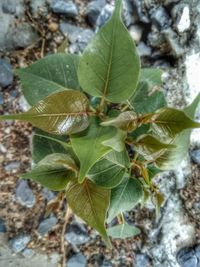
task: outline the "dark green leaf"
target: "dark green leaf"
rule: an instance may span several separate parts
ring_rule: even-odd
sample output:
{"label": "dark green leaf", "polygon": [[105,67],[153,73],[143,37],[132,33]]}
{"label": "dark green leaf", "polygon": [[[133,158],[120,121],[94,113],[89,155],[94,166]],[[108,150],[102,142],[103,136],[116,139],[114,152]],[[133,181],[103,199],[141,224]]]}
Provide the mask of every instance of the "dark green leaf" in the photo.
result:
{"label": "dark green leaf", "polygon": [[101,235],[108,246],[111,247],[111,244],[106,231],[105,226],[105,222],[107,211],[109,206],[110,198],[110,191],[96,185],[92,182],[88,180],[85,180],[84,183],[80,184],[76,182],[70,182],[67,189],[67,201],[69,205],[77,216],[78,216],[82,219],[88,224],[96,229]]}
{"label": "dark green leaf", "polygon": [[113,118],[112,118],[108,120],[101,123],[102,126],[113,126],[122,130],[125,131],[131,132],[132,131],[136,128],[137,124],[137,117],[135,113],[131,111],[127,111],[122,113],[117,117]]}
{"label": "dark green leaf", "polygon": [[78,72],[79,81],[84,91],[93,96],[104,97],[109,101],[116,103],[122,102],[128,99],[135,91],[138,81],[140,70],[140,61],[133,41],[128,31],[122,23],[121,14],[121,8],[122,0],[116,0],[116,7],[113,16],[103,28],[101,28],[92,41],[86,49],[80,61]]}
{"label": "dark green leaf", "polygon": [[129,136],[135,140],[139,137],[144,134],[147,134],[150,128],[150,125],[146,124],[142,124],[140,127],[136,128],[133,132],[129,133]]}
{"label": "dark green leaf", "polygon": [[68,89],[80,89],[77,76],[77,70],[79,59],[78,55],[54,54],[56,55],[47,56],[28,67],[23,69],[16,70],[16,74],[20,77],[22,83],[22,87],[23,93],[26,99],[30,105],[35,105],[39,101],[51,94],[57,91],[62,91]]}
{"label": "dark green leaf", "polygon": [[116,133],[116,129],[112,127],[103,127],[99,125],[99,119],[95,117],[91,118],[91,119],[89,128],[79,134],[78,134],[71,136],[71,140],[72,146],[80,162],[79,182],[83,182],[83,179],[84,181],[86,175],[94,164],[112,150],[110,147],[105,146],[102,144],[104,141],[109,139],[113,137]]}
{"label": "dark green leaf", "polygon": [[191,119],[182,111],[177,109],[171,108],[164,108],[160,110],[155,114],[154,114],[151,120],[152,122],[152,129],[154,133],[162,138],[175,138],[177,134],[181,133],[183,130],[195,128],[200,128],[200,123],[196,122]]}
{"label": "dark green leaf", "polygon": [[89,124],[87,110],[88,112],[88,100],[85,95],[80,92],[72,90],[67,90],[65,91],[59,92],[51,95],[42,100],[28,111],[24,113],[19,114],[9,115],[0,116],[0,120],[14,119],[19,120],[30,122],[36,127],[41,129],[47,132],[54,134],[62,135],[76,133],[85,130]]}
{"label": "dark green leaf", "polygon": [[153,160],[158,157],[166,151],[166,149],[174,148],[176,146],[171,144],[166,144],[161,142],[153,136],[151,135],[144,135],[140,137],[139,137],[134,145],[134,147],[135,151],[136,151],[146,159],[149,160]]}
{"label": "dark green leaf", "polygon": [[123,178],[126,171],[130,164],[127,152],[124,150],[125,151],[118,153],[120,152],[113,151],[106,155],[106,157],[97,162],[91,169],[88,175],[93,182],[98,185],[107,188],[113,188],[120,184]]}
{"label": "dark green leaf", "polygon": [[149,165],[147,168],[148,173],[149,177],[150,181],[151,180],[158,174],[162,172],[162,170],[161,170],[156,167],[152,165]]}
{"label": "dark green leaf", "polygon": [[35,166],[33,170],[21,176],[24,179],[30,179],[34,181],[38,182],[45,187],[49,188],[51,190],[57,191],[61,191],[65,189],[67,185],[70,180],[75,178],[75,172],[77,172],[77,168],[75,163],[71,157],[69,155],[65,154],[55,154],[49,155],[41,161]]}
{"label": "dark green leaf", "polygon": [[124,224],[120,224],[107,229],[107,234],[113,238],[121,239],[128,238],[135,236],[140,234],[141,232],[139,228],[133,226],[126,223]]}
{"label": "dark green leaf", "polygon": [[137,179],[125,177],[122,183],[120,184],[116,187],[111,190],[111,199],[110,206],[108,214],[108,223],[112,221],[112,219],[118,215],[120,213],[131,210],[140,200],[143,196],[143,192],[142,187],[140,183]]}

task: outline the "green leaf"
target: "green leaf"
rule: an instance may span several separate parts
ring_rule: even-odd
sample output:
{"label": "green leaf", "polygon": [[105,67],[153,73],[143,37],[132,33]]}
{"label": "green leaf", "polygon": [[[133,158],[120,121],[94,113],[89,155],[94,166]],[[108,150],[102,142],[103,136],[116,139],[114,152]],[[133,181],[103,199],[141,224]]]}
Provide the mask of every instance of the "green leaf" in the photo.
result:
{"label": "green leaf", "polygon": [[129,136],[134,140],[135,140],[139,137],[144,134],[147,134],[150,128],[150,125],[146,124],[142,124],[140,127],[136,128],[133,132],[129,133],[128,137]]}
{"label": "green leaf", "polygon": [[70,182],[67,188],[66,194],[68,204],[77,216],[78,216],[82,219],[88,224],[99,232],[108,246],[111,247],[111,244],[105,228],[105,222],[107,211],[109,206],[110,198],[110,191],[96,185],[92,182],[88,180],[85,180],[84,183],[80,184],[76,182]]}
{"label": "green leaf", "polygon": [[[185,130],[175,137],[173,143],[176,147],[172,149],[168,149],[163,155],[156,160],[156,165],[162,170],[169,170],[176,169],[178,165],[180,165],[183,160],[186,156],[187,155],[190,144],[190,140],[191,130],[187,129],[188,130]],[[184,110],[185,114],[192,119],[194,119],[196,109],[200,102],[200,93],[199,93],[192,103],[187,107]]]}
{"label": "green leaf", "polygon": [[152,181],[154,177],[158,174],[162,172],[162,170],[161,170],[156,167],[152,165],[149,165],[147,168],[148,173],[150,181],[151,179]]}
{"label": "green leaf", "polygon": [[88,175],[89,178],[96,184],[103,187],[108,188],[113,188],[120,184],[123,179],[125,173],[130,164],[129,162],[129,158],[127,153],[124,149],[124,151],[119,153],[120,152],[113,151],[106,155],[106,157],[97,162],[91,169]]}
{"label": "green leaf", "polygon": [[133,226],[126,223],[124,224],[120,224],[107,229],[107,234],[113,238],[120,239],[129,238],[140,234],[141,232],[139,228]]}
{"label": "green leaf", "polygon": [[176,146],[172,144],[166,144],[161,142],[153,136],[151,135],[144,135],[140,137],[139,137],[134,145],[134,147],[135,151],[136,151],[146,159],[149,160],[153,160],[158,157],[166,151],[166,149],[174,148]]}
{"label": "green leaf", "polygon": [[80,162],[79,183],[80,181],[80,183],[84,181],[86,175],[94,164],[112,150],[111,148],[103,145],[103,141],[110,139],[116,132],[116,129],[112,127],[103,127],[99,125],[99,119],[95,117],[93,117],[92,119],[91,117],[90,125],[85,131],[75,135],[71,136],[71,141],[72,147],[78,158]]}
{"label": "green leaf", "polygon": [[158,218],[160,214],[160,209],[165,200],[165,198],[163,194],[159,192],[156,192],[154,196],[153,195],[153,200],[156,210],[156,217]]}
{"label": "green leaf", "polygon": [[77,76],[77,70],[79,59],[78,55],[54,54],[56,55],[47,56],[28,67],[23,69],[18,69],[15,71],[21,80],[23,93],[26,99],[30,105],[35,105],[39,101],[51,94],[57,91],[62,91],[68,89],[66,88],[73,89],[80,89],[80,88]]}
{"label": "green leaf", "polygon": [[89,126],[87,110],[88,112],[88,100],[85,95],[80,92],[72,90],[67,90],[53,94],[38,102],[38,104],[33,107],[28,111],[24,113],[19,114],[9,115],[0,116],[0,120],[6,120],[13,119],[25,121],[32,123],[34,126],[52,134],[63,135],[75,133],[85,130]]}
{"label": "green leaf", "polygon": [[161,77],[162,73],[162,70],[154,68],[144,68],[142,69],[141,70],[141,74],[140,81],[145,82],[149,85],[149,87],[157,86],[161,86],[162,85],[162,81]]}
{"label": "green leaf", "polygon": [[152,122],[152,129],[154,133],[162,138],[175,138],[177,134],[181,133],[183,130],[195,128],[200,128],[200,123],[196,122],[191,119],[182,111],[177,109],[171,108],[163,108],[153,115],[151,120]]}
{"label": "green leaf", "polygon": [[120,184],[116,187],[111,190],[111,200],[108,215],[108,223],[110,223],[114,217],[115,217],[120,213],[131,210],[140,200],[143,196],[143,192],[142,187],[140,183],[137,179],[125,177],[122,183]]}
{"label": "green leaf", "polygon": [[93,96],[102,97],[113,103],[121,103],[128,99],[135,91],[138,81],[140,70],[140,61],[133,41],[128,31],[123,24],[121,17],[121,8],[122,0],[116,0],[116,7],[113,16],[106,24],[96,35],[90,44],[89,44],[80,60],[78,71],[79,82],[85,92]]}
{"label": "green leaf", "polygon": [[123,151],[125,147],[125,140],[127,135],[126,132],[119,130],[118,130],[116,134],[110,139],[106,140],[103,142],[101,143],[104,145],[110,147],[116,151],[119,152]]}
{"label": "green leaf", "polygon": [[145,114],[154,112],[161,108],[165,107],[167,105],[163,92],[159,91],[157,91],[151,94],[149,92],[149,86],[147,82],[140,82],[138,85],[136,92],[130,99],[129,101],[134,111],[138,114]]}
{"label": "green leaf", "polygon": [[75,172],[77,172],[77,168],[75,163],[71,157],[69,155],[56,153],[57,154],[51,154],[46,157],[35,166],[33,170],[29,172],[22,175],[21,178],[26,179],[30,179],[37,182],[51,190],[57,191],[61,191],[65,189],[67,185],[70,180],[75,178]]}
{"label": "green leaf", "polygon": [[118,115],[117,117],[109,119],[108,120],[101,123],[102,126],[113,126],[122,130],[125,131],[131,132],[132,131],[136,128],[137,124],[137,117],[135,113],[131,111],[127,111]]}

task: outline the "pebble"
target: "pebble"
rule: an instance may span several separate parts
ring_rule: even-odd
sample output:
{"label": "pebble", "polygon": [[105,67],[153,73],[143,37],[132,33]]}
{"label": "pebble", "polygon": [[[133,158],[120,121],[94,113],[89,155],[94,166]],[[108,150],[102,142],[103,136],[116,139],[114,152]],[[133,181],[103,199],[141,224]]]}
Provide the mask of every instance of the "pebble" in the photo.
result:
{"label": "pebble", "polygon": [[180,267],[198,267],[198,261],[193,248],[184,248],[180,250],[177,255],[177,262],[179,263]]}
{"label": "pebble", "polygon": [[114,10],[114,5],[108,4],[106,4],[103,9],[102,9],[100,14],[96,22],[96,24],[97,28],[101,28],[110,18]]}
{"label": "pebble", "polygon": [[23,252],[22,253],[23,256],[27,258],[32,258],[33,255],[35,255],[35,251],[31,249],[25,248]]}
{"label": "pebble", "polygon": [[28,207],[26,208],[31,208],[35,205],[36,201],[36,198],[28,184],[27,181],[23,180],[20,180],[16,188],[15,196],[17,201],[18,202],[22,205]]}
{"label": "pebble", "polygon": [[190,29],[191,24],[190,19],[190,10],[188,5],[178,5],[177,7],[176,5],[176,10],[177,10],[176,14],[176,18],[177,16],[178,18],[176,22],[176,26],[179,33],[182,33]]}
{"label": "pebble", "polygon": [[143,1],[133,0],[130,1],[130,2],[132,6],[133,10],[139,21],[140,21],[146,24],[150,23],[150,18],[149,20],[148,12],[145,12],[143,8]]}
{"label": "pebble", "polygon": [[102,265],[99,266],[101,267],[112,267],[113,266],[111,262],[107,260],[104,260],[102,264]]}
{"label": "pebble", "polygon": [[125,0],[123,4],[123,20],[127,28],[131,25],[135,23],[137,21],[136,16],[133,15],[133,9],[131,4],[129,0]]}
{"label": "pebble", "polygon": [[56,217],[55,216],[51,216],[51,217],[44,220],[39,224],[38,230],[39,234],[43,236],[49,232],[57,223],[58,221]]}
{"label": "pebble", "polygon": [[6,232],[6,228],[4,220],[0,218],[0,233],[5,233]]}
{"label": "pebble", "polygon": [[90,238],[86,229],[83,224],[80,224],[76,222],[75,222],[68,226],[65,236],[65,239],[70,243],[74,245],[79,245],[84,244],[88,242]]}
{"label": "pebble", "polygon": [[29,242],[30,242],[31,238],[31,236],[29,235],[22,234],[18,236],[17,236],[13,239],[10,240],[10,246],[12,250],[16,253],[18,253],[24,250]]}
{"label": "pebble", "polygon": [[129,32],[132,38],[135,42],[135,43],[139,43],[142,37],[143,32],[143,28],[141,26],[137,25],[133,25],[129,28]]}
{"label": "pebble", "polygon": [[149,267],[150,265],[150,260],[148,256],[144,254],[136,254],[135,259],[135,267]]}
{"label": "pebble", "polygon": [[66,267],[86,267],[87,263],[87,260],[85,256],[81,253],[78,253],[76,254],[69,259],[66,264]]}
{"label": "pebble", "polygon": [[69,0],[53,0],[51,5],[51,9],[52,9],[54,13],[63,14],[64,14],[68,17],[75,18],[78,14],[78,10],[76,4]]}
{"label": "pebble", "polygon": [[45,199],[46,201],[47,199],[47,203],[48,202],[54,199],[56,195],[54,192],[46,188],[43,188],[42,192]]}
{"label": "pebble", "polygon": [[15,14],[16,12],[16,0],[3,0],[2,3],[2,11],[7,14]]}
{"label": "pebble", "polygon": [[9,163],[5,166],[5,170],[8,172],[13,172],[17,170],[17,168],[18,170],[20,166],[20,162],[14,161]]}
{"label": "pebble", "polygon": [[86,16],[88,20],[91,24],[93,26],[97,25],[96,24],[97,19],[101,12],[101,11],[106,4],[106,1],[104,0],[95,0],[90,2],[89,2],[86,7]]}
{"label": "pebble", "polygon": [[165,9],[165,8],[161,6],[162,7],[157,8],[152,12],[151,17],[152,22],[159,30],[170,27],[171,23],[171,22],[170,18]]}
{"label": "pebble", "polygon": [[60,25],[60,29],[64,36],[67,37],[71,44],[69,48],[70,52],[73,53],[78,53],[83,51],[87,45],[88,43],[94,35],[94,33],[91,29],[87,29],[75,26],[71,24],[67,23],[61,23]]}
{"label": "pebble", "polygon": [[3,95],[4,94],[0,93],[0,105],[3,105],[4,104],[4,100]]}
{"label": "pebble", "polygon": [[50,22],[48,25],[48,29],[52,32],[56,32],[58,30],[59,26],[58,24],[54,22]]}
{"label": "pebble", "polygon": [[6,60],[4,59],[0,59],[0,87],[5,87],[11,84],[12,84],[13,80],[13,76],[12,67],[10,63]]}
{"label": "pebble", "polygon": [[152,46],[150,47],[156,48],[160,48],[160,45],[161,47],[163,43],[164,45],[165,39],[164,35],[163,33],[156,30],[151,31],[148,35],[148,43]]}
{"label": "pebble", "polygon": [[152,49],[143,42],[139,42],[138,46],[137,47],[138,52],[140,57],[151,57],[152,53]]}
{"label": "pebble", "polygon": [[200,149],[196,149],[196,150],[191,151],[191,153],[190,153],[192,161],[200,166]]}

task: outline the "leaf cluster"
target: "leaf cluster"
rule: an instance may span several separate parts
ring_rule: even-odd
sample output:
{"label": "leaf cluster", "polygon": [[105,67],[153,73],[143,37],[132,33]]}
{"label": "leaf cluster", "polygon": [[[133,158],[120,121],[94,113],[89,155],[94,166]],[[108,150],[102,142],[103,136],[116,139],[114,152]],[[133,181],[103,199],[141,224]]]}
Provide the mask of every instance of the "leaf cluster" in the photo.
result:
{"label": "leaf cluster", "polygon": [[[121,19],[121,0],[116,0],[116,7],[112,17],[103,28],[99,31],[81,56],[64,54],[60,53],[46,57],[26,68],[16,70],[16,74],[21,78],[23,93],[31,107],[26,113],[0,116],[0,120],[14,119],[29,122],[36,128],[33,138],[32,154],[35,165],[31,171],[21,176],[25,179],[31,179],[52,190],[65,192],[67,201],[72,210],[86,222],[100,233],[106,244],[110,246],[109,236],[116,238],[125,238],[139,234],[140,230],[125,221],[123,213],[130,210],[139,203],[144,204],[150,197],[156,206],[158,211],[164,199],[153,182],[155,175],[162,171],[175,168],[183,159],[188,151],[191,129],[200,127],[200,124],[194,121],[195,110],[200,100],[200,93],[190,106],[183,110],[167,107],[164,95],[160,88],[162,84],[161,77],[161,71],[157,69],[141,69],[139,57],[135,45]],[[110,223],[117,216],[119,224],[106,229],[106,225]]]}

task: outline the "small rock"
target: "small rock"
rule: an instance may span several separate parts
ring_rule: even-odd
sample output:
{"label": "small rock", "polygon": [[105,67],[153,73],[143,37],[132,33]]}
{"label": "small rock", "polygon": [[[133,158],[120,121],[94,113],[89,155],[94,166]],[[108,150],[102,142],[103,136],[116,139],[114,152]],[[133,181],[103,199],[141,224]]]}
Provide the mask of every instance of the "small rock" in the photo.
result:
{"label": "small rock", "polygon": [[171,53],[174,57],[178,58],[182,56],[185,52],[184,48],[180,45],[177,34],[170,28],[169,28],[165,30],[164,29],[163,33],[165,37],[167,42],[170,45],[171,49]]}
{"label": "small rock", "polygon": [[3,95],[4,94],[0,93],[0,105],[3,105],[4,104],[4,100]]}
{"label": "small rock", "polygon": [[53,0],[51,5],[51,9],[52,9],[54,13],[63,14],[64,14],[69,17],[73,18],[77,16],[78,15],[78,11],[77,7],[72,1],[68,0]]}
{"label": "small rock", "polygon": [[12,67],[10,63],[6,60],[2,59],[0,59],[0,85],[1,87],[5,87],[11,84],[12,84],[13,80],[13,76]]}
{"label": "small rock", "polygon": [[56,195],[54,192],[46,188],[43,188],[42,192],[45,199],[46,201],[47,199],[47,203],[48,202],[54,199]]}
{"label": "small rock", "polygon": [[200,245],[197,245],[195,248],[195,254],[198,259],[199,263],[200,261]]}
{"label": "small rock", "polygon": [[23,235],[20,235],[16,237],[15,238],[10,240],[10,246],[12,250],[16,253],[18,253],[25,249],[27,245],[30,241],[31,240],[31,236],[30,235],[26,235],[22,234]]}
{"label": "small rock", "polygon": [[94,35],[94,33],[91,29],[87,29],[75,26],[71,24],[67,23],[61,23],[60,25],[60,29],[64,36],[67,37],[71,44],[69,49],[71,53],[78,53],[83,51],[88,43]]}
{"label": "small rock", "polygon": [[74,245],[79,245],[84,244],[89,241],[90,238],[87,231],[84,226],[84,225],[77,223],[73,222],[67,229],[67,231],[65,235],[65,239],[70,243]]}
{"label": "small rock", "polygon": [[110,4],[106,4],[103,9],[102,9],[100,14],[96,22],[96,24],[97,28],[101,28],[110,18],[114,10],[114,6]]}
{"label": "small rock", "polygon": [[150,260],[148,256],[143,254],[136,254],[135,259],[135,267],[148,267],[152,264],[150,264]]}
{"label": "small rock", "polygon": [[180,266],[181,267],[199,267],[197,266],[198,262],[197,257],[195,255],[195,250],[194,252],[193,248],[184,248],[180,250],[177,255],[177,260]]}
{"label": "small rock", "polygon": [[158,27],[159,30],[170,27],[171,23],[170,17],[169,16],[166,11],[164,7],[158,7],[160,8],[156,8],[154,12],[151,15],[152,23],[157,27]]}
{"label": "small rock", "polygon": [[10,27],[7,35],[7,39],[10,44],[10,49],[17,48],[25,48],[33,44],[38,41],[39,38],[37,33],[33,27],[29,24],[24,22],[20,24],[15,27]]}
{"label": "small rock", "polygon": [[191,24],[190,19],[190,10],[188,5],[182,4],[178,4],[180,5],[176,5],[173,10],[172,13],[173,16],[176,21],[176,27],[179,33],[182,33],[190,29]]}
{"label": "small rock", "polygon": [[101,12],[101,11],[106,4],[106,1],[104,0],[95,0],[93,1],[89,2],[86,8],[86,15],[88,19],[88,20],[91,24],[91,25],[95,26],[96,24],[97,19]]}
{"label": "small rock", "polygon": [[59,26],[58,24],[54,22],[50,22],[48,25],[48,29],[52,32],[56,32],[58,30]]}
{"label": "small rock", "polygon": [[2,5],[2,11],[5,13],[11,14],[15,14],[16,12],[16,0],[3,0]]}
{"label": "small rock", "polygon": [[0,233],[5,233],[6,232],[6,228],[4,220],[0,218]]}
{"label": "small rock", "polygon": [[151,57],[152,53],[152,49],[143,42],[140,42],[137,47],[138,52],[140,57]]}
{"label": "small rock", "polygon": [[22,253],[23,256],[27,258],[33,258],[31,257],[35,254],[34,250],[26,248],[25,250],[24,248],[24,251]]}
{"label": "small rock", "polygon": [[20,162],[14,161],[9,163],[5,166],[5,170],[8,172],[12,172],[17,170],[17,168],[18,170],[20,166]]}
{"label": "small rock", "polygon": [[104,260],[102,264],[102,265],[99,266],[101,267],[112,267],[113,266],[111,262],[107,260]]}
{"label": "small rock", "polygon": [[77,253],[79,254],[76,254],[69,259],[66,264],[66,267],[86,267],[87,263],[87,259],[86,258],[82,253]]}
{"label": "small rock", "polygon": [[163,33],[155,30],[151,32],[148,35],[148,41],[150,45],[154,48],[160,48],[165,42],[165,38]]}
{"label": "small rock", "polygon": [[138,20],[146,24],[150,23],[150,18],[149,20],[148,11],[147,13],[145,9],[144,11],[143,2],[144,1],[133,0],[129,0],[132,6],[133,10],[135,16],[137,16]]}
{"label": "small rock", "polygon": [[46,234],[56,225],[58,221],[56,217],[54,216],[51,217],[46,219],[42,221],[39,225],[38,231],[40,235],[44,236]]}
{"label": "small rock", "polygon": [[137,21],[136,16],[133,15],[133,11],[134,12],[131,4],[129,0],[125,0],[123,4],[123,20],[126,26],[127,27],[128,27],[133,24]]}
{"label": "small rock", "polygon": [[22,180],[21,179],[17,186],[15,194],[16,199],[20,204],[29,208],[33,207],[35,205],[36,201],[35,195],[34,195],[27,182],[28,181]]}
{"label": "small rock", "polygon": [[30,4],[31,13],[33,16],[34,17],[38,17],[39,14],[46,14],[48,13],[48,9],[46,4],[46,0],[30,0],[29,6]]}
{"label": "small rock", "polygon": [[139,43],[142,37],[143,29],[141,26],[137,25],[132,25],[129,29],[130,34],[133,39],[136,43]]}
{"label": "small rock", "polygon": [[193,150],[190,154],[192,159],[194,163],[198,164],[200,167],[200,149],[196,149],[198,150]]}

